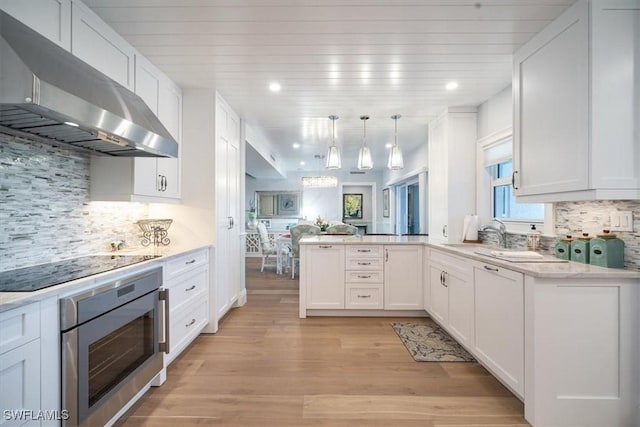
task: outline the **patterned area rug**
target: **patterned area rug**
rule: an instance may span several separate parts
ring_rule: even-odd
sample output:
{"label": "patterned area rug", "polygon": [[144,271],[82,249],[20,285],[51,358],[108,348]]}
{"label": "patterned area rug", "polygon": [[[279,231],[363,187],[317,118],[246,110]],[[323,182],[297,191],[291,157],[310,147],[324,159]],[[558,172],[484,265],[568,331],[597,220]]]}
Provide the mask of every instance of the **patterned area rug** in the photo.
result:
{"label": "patterned area rug", "polygon": [[461,346],[454,340],[441,328],[431,320],[427,318],[427,323],[413,323],[393,322],[391,325],[415,361],[421,362],[425,361],[438,362],[475,362],[475,359]]}

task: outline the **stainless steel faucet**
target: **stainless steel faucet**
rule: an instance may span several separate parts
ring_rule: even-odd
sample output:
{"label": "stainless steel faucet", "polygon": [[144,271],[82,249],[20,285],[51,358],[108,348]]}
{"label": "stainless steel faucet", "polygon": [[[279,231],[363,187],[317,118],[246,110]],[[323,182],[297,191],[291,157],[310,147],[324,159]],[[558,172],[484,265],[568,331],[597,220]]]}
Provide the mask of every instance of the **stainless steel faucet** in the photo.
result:
{"label": "stainless steel faucet", "polygon": [[493,222],[485,225],[481,229],[481,231],[490,231],[495,232],[498,236],[500,245],[503,249],[507,247],[506,234],[506,225],[501,221],[493,217]]}

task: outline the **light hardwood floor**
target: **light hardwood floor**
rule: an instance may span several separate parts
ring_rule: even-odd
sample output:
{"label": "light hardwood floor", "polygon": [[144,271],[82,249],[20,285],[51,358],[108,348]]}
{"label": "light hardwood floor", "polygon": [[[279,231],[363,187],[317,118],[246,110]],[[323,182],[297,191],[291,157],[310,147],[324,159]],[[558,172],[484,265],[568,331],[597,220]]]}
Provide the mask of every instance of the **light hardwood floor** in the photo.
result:
{"label": "light hardwood floor", "polygon": [[247,259],[248,305],[231,311],[222,322],[218,334],[201,336],[169,368],[167,382],[161,387],[153,388],[118,422],[119,426],[190,426],[194,425],[255,426],[377,426],[466,427],[477,426],[524,427],[530,425],[523,419],[523,404],[477,363],[444,363],[414,362],[389,324],[402,318],[298,318],[298,281],[284,275],[276,276],[271,267],[260,273],[259,259]]}

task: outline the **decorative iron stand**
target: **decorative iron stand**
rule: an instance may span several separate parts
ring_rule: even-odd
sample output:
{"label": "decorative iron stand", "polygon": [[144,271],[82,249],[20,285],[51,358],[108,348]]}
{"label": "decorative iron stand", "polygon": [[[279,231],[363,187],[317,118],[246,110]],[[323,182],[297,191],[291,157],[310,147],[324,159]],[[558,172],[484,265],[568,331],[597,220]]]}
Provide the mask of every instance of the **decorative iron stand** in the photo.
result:
{"label": "decorative iron stand", "polygon": [[173,220],[171,219],[149,219],[145,220],[141,220],[137,221],[138,226],[142,229],[143,232],[141,244],[146,247],[153,243],[156,246],[165,245],[165,246],[170,244],[170,240],[168,237],[168,230]]}

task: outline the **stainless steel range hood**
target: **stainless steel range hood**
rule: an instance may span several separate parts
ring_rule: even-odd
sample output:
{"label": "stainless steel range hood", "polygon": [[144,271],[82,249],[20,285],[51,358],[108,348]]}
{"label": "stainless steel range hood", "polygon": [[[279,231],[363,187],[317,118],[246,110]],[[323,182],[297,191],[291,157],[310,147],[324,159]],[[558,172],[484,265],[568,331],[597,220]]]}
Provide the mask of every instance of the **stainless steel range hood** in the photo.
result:
{"label": "stainless steel range hood", "polygon": [[178,157],[178,147],[177,143],[141,98],[10,16],[0,10],[0,132],[23,136],[37,135],[38,139],[100,155],[127,157]]}

